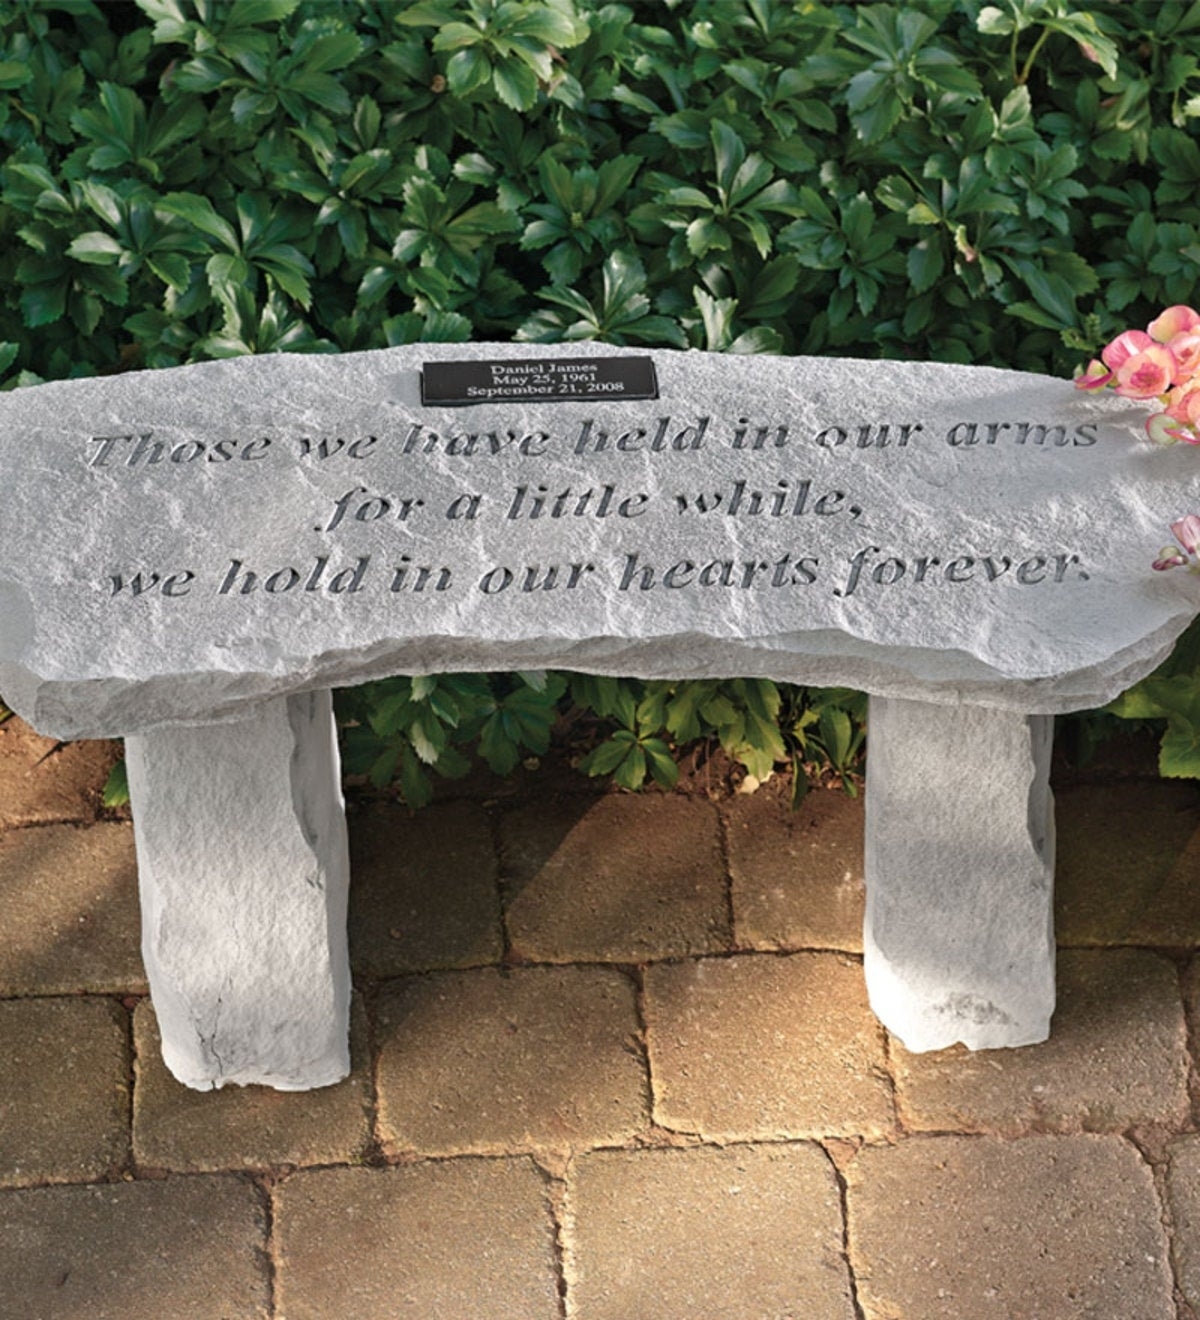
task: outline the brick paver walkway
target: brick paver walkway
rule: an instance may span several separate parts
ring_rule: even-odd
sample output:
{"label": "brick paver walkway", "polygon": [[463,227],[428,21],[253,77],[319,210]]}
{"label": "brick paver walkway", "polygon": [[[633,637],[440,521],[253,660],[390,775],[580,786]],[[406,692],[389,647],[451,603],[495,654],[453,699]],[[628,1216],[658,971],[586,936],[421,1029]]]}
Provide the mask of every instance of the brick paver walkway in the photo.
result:
{"label": "brick paver walkway", "polygon": [[997,1320],[1193,1320],[1200,1315],[1200,1116],[1196,1061],[1200,976],[1200,791],[1112,770],[1058,783],[1060,1003],[1051,1042],[1021,1051],[910,1056],[868,1013],[860,967],[862,803],[816,790],[794,816],[770,790],[721,802],[679,795],[611,796],[545,772],[514,786],[481,783],[414,816],[384,801],[351,801],[355,1072],[343,1085],[301,1095],[241,1088],[199,1095],[178,1085],[163,1068],[139,959],[132,831],[95,805],[110,749],[94,744],[59,749],[13,720],[0,729],[0,1320]]}

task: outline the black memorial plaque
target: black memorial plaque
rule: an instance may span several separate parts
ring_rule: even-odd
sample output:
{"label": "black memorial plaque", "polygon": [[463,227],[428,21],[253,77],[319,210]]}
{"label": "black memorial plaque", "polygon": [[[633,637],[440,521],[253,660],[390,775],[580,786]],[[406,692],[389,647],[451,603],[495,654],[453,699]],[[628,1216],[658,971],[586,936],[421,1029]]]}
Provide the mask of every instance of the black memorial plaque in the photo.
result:
{"label": "black memorial plaque", "polygon": [[658,383],[652,357],[621,356],[423,363],[421,375],[422,403],[427,406],[466,406],[471,404],[609,400],[619,402],[659,398]]}

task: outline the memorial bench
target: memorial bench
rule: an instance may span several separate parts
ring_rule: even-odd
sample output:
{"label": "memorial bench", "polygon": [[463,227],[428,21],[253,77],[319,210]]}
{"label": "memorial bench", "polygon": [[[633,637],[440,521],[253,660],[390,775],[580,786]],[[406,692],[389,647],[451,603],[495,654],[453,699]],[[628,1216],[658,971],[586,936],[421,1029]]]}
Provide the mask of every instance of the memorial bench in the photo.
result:
{"label": "memorial bench", "polygon": [[1045,1039],[1054,1003],[1053,814],[1048,775],[1054,713],[1103,704],[1157,665],[1200,606],[1195,578],[1149,571],[1168,521],[1200,506],[1196,456],[1148,445],[1142,405],[1077,393],[1068,382],[985,368],[563,346],[430,344],[339,356],[270,356],[27,388],[0,396],[0,474],[7,510],[0,552],[0,694],[36,728],[59,738],[125,737],[143,913],[143,953],[169,1068],[193,1088],[256,1082],[291,1090],[331,1084],[348,1073],[347,847],[330,688],[397,674],[554,668],[647,678],[744,677],[854,686],[869,692],[864,970],[874,1011],[911,1049],[1016,1046]]}

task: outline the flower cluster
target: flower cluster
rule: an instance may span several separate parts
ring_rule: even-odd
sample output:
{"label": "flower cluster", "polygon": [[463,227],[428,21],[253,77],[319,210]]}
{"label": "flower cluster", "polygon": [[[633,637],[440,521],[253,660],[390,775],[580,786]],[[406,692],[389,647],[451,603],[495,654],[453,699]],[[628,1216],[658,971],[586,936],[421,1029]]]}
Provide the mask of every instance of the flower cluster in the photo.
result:
{"label": "flower cluster", "polygon": [[1171,524],[1171,529],[1179,546],[1164,546],[1153,564],[1153,569],[1164,570],[1176,567],[1189,567],[1195,572],[1200,572],[1200,515],[1190,514]]}
{"label": "flower cluster", "polygon": [[1188,306],[1176,305],[1168,308],[1143,331],[1129,329],[1113,339],[1074,382],[1078,389],[1112,388],[1124,398],[1159,401],[1164,410],[1150,417],[1145,425],[1150,438],[1158,444],[1186,443],[1200,446],[1200,314]]}

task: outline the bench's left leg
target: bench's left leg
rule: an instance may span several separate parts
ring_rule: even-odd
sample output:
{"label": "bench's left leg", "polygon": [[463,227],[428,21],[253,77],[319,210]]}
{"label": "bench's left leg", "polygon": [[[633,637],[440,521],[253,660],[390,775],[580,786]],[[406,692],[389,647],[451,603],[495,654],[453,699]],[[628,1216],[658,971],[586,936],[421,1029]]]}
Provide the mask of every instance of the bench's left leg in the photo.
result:
{"label": "bench's left leg", "polygon": [[867,910],[864,937],[864,972],[875,1015],[912,1051],[936,1050],[961,1041],[973,1049],[1026,1045],[1047,1039],[1055,998],[1055,950],[1053,924],[1054,818],[1049,776],[1054,719],[968,706],[940,706],[917,701],[872,697],[869,704],[866,809]]}
{"label": "bench's left leg", "polygon": [[290,1091],[332,1084],[347,1075],[350,984],[346,930],[349,857],[330,692],[264,700],[235,722],[161,730],[125,739],[138,860],[143,954],[168,1068],[182,1082],[196,1090],[255,1082]]}

